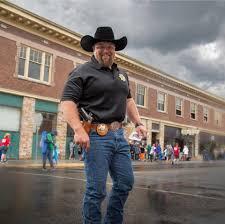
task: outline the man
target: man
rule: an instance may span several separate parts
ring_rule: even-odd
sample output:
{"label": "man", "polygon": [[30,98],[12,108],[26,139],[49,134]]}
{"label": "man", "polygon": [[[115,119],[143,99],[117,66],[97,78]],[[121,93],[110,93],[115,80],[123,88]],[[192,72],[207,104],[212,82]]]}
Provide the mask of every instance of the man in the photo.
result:
{"label": "man", "polygon": [[[124,120],[126,111],[130,120],[135,124],[138,135],[146,136],[146,129],[141,123],[138,111],[130,93],[128,77],[124,71],[120,70],[114,62],[115,56],[115,51],[123,50],[127,44],[127,38],[123,37],[115,40],[113,30],[109,27],[98,27],[94,37],[87,35],[81,38],[81,46],[85,51],[94,52],[91,60],[75,69],[70,75],[64,89],[62,97],[62,109],[66,120],[73,129],[75,133],[74,137],[75,143],[80,145],[84,150],[84,158],[86,178],[87,178],[86,189],[83,202],[83,224],[101,224],[101,203],[106,195],[106,183],[108,172],[110,173],[113,183],[112,190],[109,199],[106,213],[104,223],[119,224],[123,222],[123,208],[133,184],[133,174],[129,152],[129,146],[123,135],[122,122]],[[78,110],[83,107],[87,113],[92,116],[91,131],[87,133],[81,123]]]}

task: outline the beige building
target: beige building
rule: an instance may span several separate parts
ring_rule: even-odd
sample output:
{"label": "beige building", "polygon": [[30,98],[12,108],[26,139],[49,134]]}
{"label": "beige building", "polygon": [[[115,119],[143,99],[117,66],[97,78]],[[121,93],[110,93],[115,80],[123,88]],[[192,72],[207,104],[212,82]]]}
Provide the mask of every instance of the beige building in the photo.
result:
{"label": "beige building", "polygon": [[[57,141],[60,149],[62,158],[68,158],[68,143],[72,136],[72,132],[63,119],[59,104],[63,86],[71,70],[89,59],[91,55],[82,50],[79,44],[81,35],[65,28],[5,1],[0,1],[0,119],[0,138],[6,132],[10,132],[12,136],[12,143],[9,153],[10,157],[16,159],[36,159],[40,157],[39,143],[41,131],[46,130],[50,131],[56,129],[58,133]],[[219,97],[199,89],[193,85],[177,79],[157,69],[122,54],[116,54],[116,63],[128,73],[130,81],[130,88],[139,110],[143,121],[148,129],[148,143],[159,142],[163,148],[167,144],[179,143],[181,147],[187,142],[193,157],[197,157],[204,145],[211,141],[215,141],[219,144],[225,144],[225,100]],[[132,124],[128,124],[126,128],[129,133],[133,128]]]}

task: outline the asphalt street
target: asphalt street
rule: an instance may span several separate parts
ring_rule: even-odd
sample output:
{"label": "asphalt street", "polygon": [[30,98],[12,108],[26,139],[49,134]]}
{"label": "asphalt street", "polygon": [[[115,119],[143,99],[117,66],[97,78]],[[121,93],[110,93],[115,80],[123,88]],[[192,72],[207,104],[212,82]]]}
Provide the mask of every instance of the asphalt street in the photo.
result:
{"label": "asphalt street", "polygon": [[[156,166],[141,165],[134,168],[135,180],[135,185],[133,190],[130,195],[125,207],[124,223],[129,224],[207,224],[215,223],[216,224],[225,224],[225,180],[224,176],[225,166],[225,162],[219,163],[207,163],[184,165],[181,164],[173,166],[169,164],[165,166],[156,165]],[[14,168],[1,165],[0,170],[1,179],[0,184],[0,223],[9,224],[82,224],[81,211],[83,193],[85,188],[85,177],[82,169],[72,168],[43,171],[38,168]],[[102,210],[104,215],[107,199],[103,203]],[[109,191],[111,187],[111,181],[109,177],[107,185]]]}

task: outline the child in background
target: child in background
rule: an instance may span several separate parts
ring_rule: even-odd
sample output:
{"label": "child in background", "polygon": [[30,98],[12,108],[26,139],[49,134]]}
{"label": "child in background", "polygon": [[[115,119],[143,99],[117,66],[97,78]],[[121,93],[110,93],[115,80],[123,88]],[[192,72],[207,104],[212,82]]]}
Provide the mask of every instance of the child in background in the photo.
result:
{"label": "child in background", "polygon": [[53,157],[52,155],[54,167],[58,164],[59,156],[59,147],[57,143],[56,142],[53,152]]}

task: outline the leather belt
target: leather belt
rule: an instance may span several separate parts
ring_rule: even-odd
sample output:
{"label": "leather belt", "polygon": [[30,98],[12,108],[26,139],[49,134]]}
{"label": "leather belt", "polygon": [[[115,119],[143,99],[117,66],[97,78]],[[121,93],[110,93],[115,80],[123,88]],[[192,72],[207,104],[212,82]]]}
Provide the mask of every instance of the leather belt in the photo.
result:
{"label": "leather belt", "polygon": [[95,131],[101,136],[105,136],[108,132],[110,130],[115,131],[119,129],[120,128],[122,128],[122,122],[118,122],[116,121],[109,124],[101,123],[90,123],[86,121],[83,121],[83,126],[86,132],[89,134],[91,129]]}
{"label": "leather belt", "polygon": [[92,123],[91,125],[91,129],[95,130],[96,132],[97,128],[97,127],[101,126],[105,126],[103,125],[107,126],[108,130],[116,131],[117,130],[120,128],[122,128],[122,122],[119,122],[115,121],[113,122],[108,124],[102,123]]}

